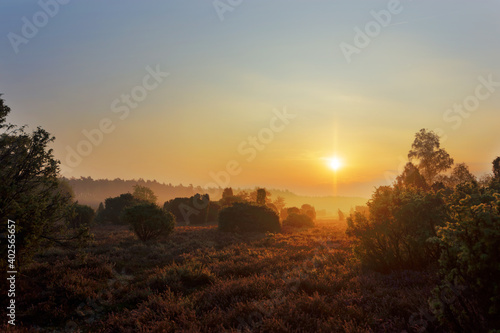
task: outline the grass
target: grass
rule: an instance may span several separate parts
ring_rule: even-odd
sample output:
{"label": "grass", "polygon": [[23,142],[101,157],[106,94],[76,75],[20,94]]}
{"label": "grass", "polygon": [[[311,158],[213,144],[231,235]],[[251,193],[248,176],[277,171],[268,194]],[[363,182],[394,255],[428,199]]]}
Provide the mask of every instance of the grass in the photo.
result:
{"label": "grass", "polygon": [[146,332],[162,331],[213,332],[401,332],[440,331],[428,310],[427,299],[436,282],[431,272],[404,271],[385,275],[362,270],[344,233],[344,223],[324,221],[309,229],[287,229],[277,234],[253,234],[241,235],[221,232],[214,226],[203,227],[177,226],[173,234],[157,243],[143,244],[124,226],[102,226],[94,228],[95,241],[89,248],[77,252],[56,248],[40,253],[35,262],[25,267],[18,279],[20,292],[17,297],[17,331]]}

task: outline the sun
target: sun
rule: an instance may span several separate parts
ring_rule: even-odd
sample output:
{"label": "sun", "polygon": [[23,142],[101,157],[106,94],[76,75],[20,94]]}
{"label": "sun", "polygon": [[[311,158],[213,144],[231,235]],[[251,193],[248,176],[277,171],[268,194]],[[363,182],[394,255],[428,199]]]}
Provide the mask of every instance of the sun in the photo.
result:
{"label": "sun", "polygon": [[342,161],[337,157],[332,157],[327,159],[328,162],[328,166],[334,171],[335,171],[339,170],[342,166]]}

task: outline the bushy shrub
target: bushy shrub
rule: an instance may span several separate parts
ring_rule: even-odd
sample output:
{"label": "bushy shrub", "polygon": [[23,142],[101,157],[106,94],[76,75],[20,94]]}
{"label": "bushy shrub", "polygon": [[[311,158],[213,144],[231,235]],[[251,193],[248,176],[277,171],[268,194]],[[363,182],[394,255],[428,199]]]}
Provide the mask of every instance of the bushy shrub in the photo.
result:
{"label": "bushy shrub", "polygon": [[197,194],[191,197],[181,197],[170,200],[164,203],[164,209],[174,215],[177,222],[185,222],[183,223],[198,225],[207,223],[209,219],[210,205],[210,198],[208,194],[203,195]]}
{"label": "bushy shrub", "polygon": [[449,206],[451,219],[445,226],[438,228],[436,242],[443,248],[439,262],[440,266],[441,283],[434,291],[431,303],[434,307],[434,311],[442,323],[451,326],[453,331],[486,331],[490,329],[500,329],[500,193],[491,188],[480,188],[477,184],[469,183],[458,185],[451,198]]}
{"label": "bushy shrub", "polygon": [[219,212],[218,223],[219,229],[223,231],[242,232],[279,232],[281,228],[278,215],[271,209],[265,206],[261,206],[248,203],[234,203],[233,205],[225,208]]}
{"label": "bushy shrub", "polygon": [[136,198],[130,193],[126,193],[119,196],[105,199],[104,210],[100,210],[95,220],[99,223],[106,223],[108,222],[112,224],[126,224],[122,219],[122,215],[125,209],[129,208],[142,202],[144,202]]}
{"label": "bushy shrub", "polygon": [[94,218],[95,214],[94,210],[89,206],[85,205],[81,205],[77,203],[68,206],[65,216],[67,222],[71,228],[78,228],[84,226],[90,226]]}
{"label": "bushy shrub", "polygon": [[346,233],[356,239],[355,252],[365,265],[380,271],[387,271],[393,269],[415,269],[422,268],[437,260],[439,256],[439,247],[428,242],[429,238],[436,235],[435,227],[443,224],[446,215],[444,201],[439,193],[427,192],[412,187],[408,188],[384,186],[377,188],[368,204],[369,212],[368,216],[357,212],[347,219],[348,227]]}
{"label": "bushy shrub", "polygon": [[289,215],[288,215],[286,219],[283,222],[283,226],[297,227],[299,228],[306,227],[304,228],[314,227],[314,222],[311,217],[305,214],[301,214],[293,213]]}
{"label": "bushy shrub", "polygon": [[143,203],[126,209],[123,215],[123,220],[130,225],[138,237],[145,242],[159,237],[160,236],[169,234],[173,231],[175,223],[174,220],[174,216],[170,213],[165,211],[153,203]]}
{"label": "bushy shrub", "polygon": [[310,217],[312,221],[315,221],[316,219],[316,212],[315,208],[311,205],[307,204],[303,204],[301,207],[300,211],[301,213]]}

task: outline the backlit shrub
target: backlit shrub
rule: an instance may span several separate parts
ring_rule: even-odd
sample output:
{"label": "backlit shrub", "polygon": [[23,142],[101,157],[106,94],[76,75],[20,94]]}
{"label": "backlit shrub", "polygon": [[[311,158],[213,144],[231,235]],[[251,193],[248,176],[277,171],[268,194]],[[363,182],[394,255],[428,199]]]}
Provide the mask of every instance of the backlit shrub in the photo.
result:
{"label": "backlit shrub", "polygon": [[223,231],[242,232],[279,232],[281,227],[277,213],[265,206],[260,206],[248,203],[234,203],[233,205],[225,208],[220,211],[218,221],[219,229]]}
{"label": "backlit shrub", "polygon": [[153,240],[161,236],[166,236],[172,232],[175,224],[173,215],[165,211],[153,203],[143,203],[126,209],[123,215],[123,220],[130,225],[140,240],[145,241]]}
{"label": "backlit shrub", "polygon": [[283,222],[283,226],[287,226],[301,228],[307,228],[314,227],[314,223],[313,219],[309,216],[305,214],[301,214],[293,213],[289,215],[288,215],[286,219]]}

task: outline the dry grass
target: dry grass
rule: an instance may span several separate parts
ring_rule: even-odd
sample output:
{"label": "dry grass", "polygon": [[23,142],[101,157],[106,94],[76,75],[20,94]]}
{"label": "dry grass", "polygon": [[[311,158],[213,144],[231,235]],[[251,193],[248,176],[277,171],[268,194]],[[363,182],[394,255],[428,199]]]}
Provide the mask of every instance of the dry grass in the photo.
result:
{"label": "dry grass", "polygon": [[[122,332],[186,331],[191,332],[253,331],[258,332],[399,332],[403,331],[416,332],[423,328],[414,315],[427,310],[427,299],[435,282],[429,273],[408,271],[385,275],[362,271],[358,262],[353,256],[351,246],[344,233],[345,225],[334,221],[322,221],[312,229],[300,230],[288,229],[279,234],[254,234],[242,235],[219,232],[215,226],[201,227],[178,226],[172,235],[156,243],[142,244],[126,227],[102,226],[94,229],[95,241],[90,247],[80,252],[52,249],[38,255],[37,262],[25,267],[19,279],[20,292],[18,296],[18,327],[43,331]],[[438,330],[427,319],[426,330]]]}

